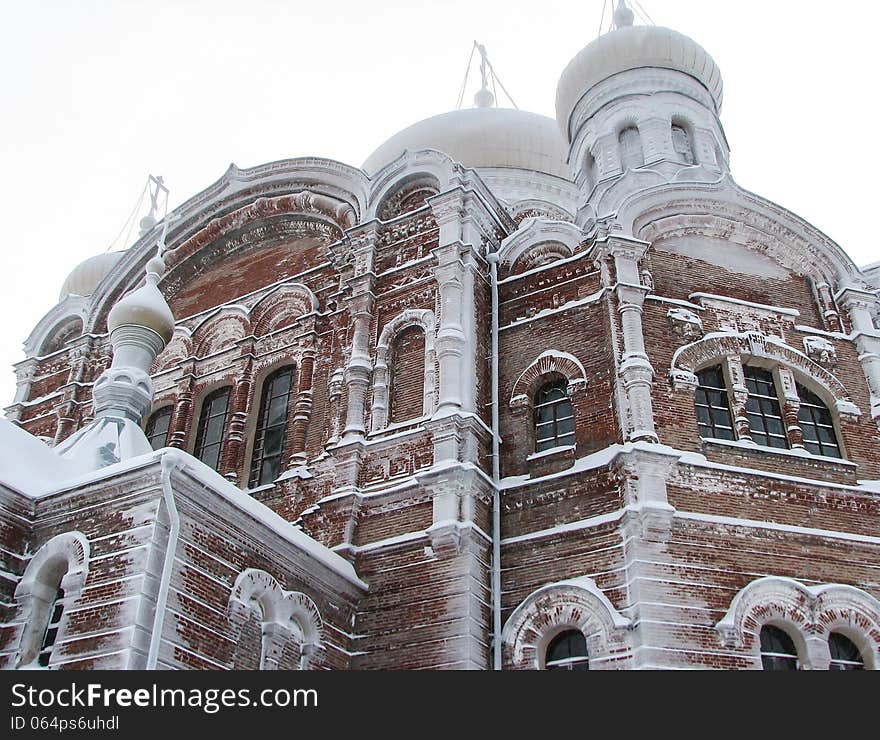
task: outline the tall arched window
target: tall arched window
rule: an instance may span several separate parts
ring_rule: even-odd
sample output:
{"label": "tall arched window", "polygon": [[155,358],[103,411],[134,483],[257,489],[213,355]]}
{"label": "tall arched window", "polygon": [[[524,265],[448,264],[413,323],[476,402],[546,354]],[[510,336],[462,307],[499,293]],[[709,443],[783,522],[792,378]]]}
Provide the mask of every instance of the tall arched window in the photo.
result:
{"label": "tall arched window", "polygon": [[575,444],[573,407],[567,391],[567,382],[563,379],[551,381],[540,388],[535,397],[534,408],[536,452],[540,452],[554,448]]}
{"label": "tall arched window", "polygon": [[145,433],[148,440],[154,450],[160,449],[167,446],[172,410],[170,405],[158,410],[151,415],[147,423]]}
{"label": "tall arched window", "polygon": [[547,648],[545,658],[545,669],[550,670],[584,671],[589,670],[589,659],[585,637],[580,630],[569,630],[561,633],[552,639]]}
{"label": "tall arched window", "polygon": [[842,634],[834,631],[830,636],[829,641],[829,647],[831,658],[829,670],[864,670],[864,659],[859,649],[849,638]]}
{"label": "tall arched window", "polygon": [[215,470],[218,469],[222,448],[231,388],[227,386],[210,393],[203,402],[193,455]]}
{"label": "tall arched window", "polygon": [[290,408],[294,390],[294,366],[287,366],[275,371],[264,381],[259,414],[257,422],[249,480],[249,487],[253,488],[274,481],[282,471],[282,467]]}
{"label": "tall arched window", "polygon": [[694,153],[690,135],[688,131],[683,125],[673,123],[671,129],[672,141],[674,150],[680,160],[691,166],[695,163]]}
{"label": "tall arched window", "polygon": [[635,126],[629,126],[621,131],[619,135],[619,143],[621,163],[623,169],[635,169],[644,165],[644,157],[643,148],[639,131]]}
{"label": "tall arched window", "polygon": [[424,404],[425,350],[425,334],[421,327],[410,326],[399,333],[393,342],[390,366],[391,371],[389,399],[390,403],[389,418],[390,423],[397,423],[422,416]]}
{"label": "tall arched window", "polygon": [[834,429],[832,417],[827,407],[817,395],[798,383],[796,386],[800,404],[798,416],[799,424],[803,434],[804,447],[814,454],[839,458],[842,457]]}
{"label": "tall arched window", "polygon": [[746,365],[744,372],[747,388],[749,393],[746,410],[751,436],[756,443],[767,446],[779,448],[788,448],[789,444],[779,402],[779,398],[772,372],[762,368]]}
{"label": "tall arched window", "polygon": [[48,623],[43,638],[38,657],[38,664],[44,667],[48,667],[53,649],[56,641],[59,627],[64,607],[64,591],[60,584],[61,578],[58,578],[59,584],[56,591],[54,600],[50,606],[50,614]]}
{"label": "tall arched window", "polygon": [[798,660],[797,651],[793,640],[783,629],[770,625],[764,625],[760,633],[760,643],[762,666],[764,670],[798,670]]}
{"label": "tall arched window", "polygon": [[731,440],[735,439],[730,410],[728,395],[721,366],[717,365],[697,373],[698,385],[695,397],[698,424],[701,437],[708,438]]}

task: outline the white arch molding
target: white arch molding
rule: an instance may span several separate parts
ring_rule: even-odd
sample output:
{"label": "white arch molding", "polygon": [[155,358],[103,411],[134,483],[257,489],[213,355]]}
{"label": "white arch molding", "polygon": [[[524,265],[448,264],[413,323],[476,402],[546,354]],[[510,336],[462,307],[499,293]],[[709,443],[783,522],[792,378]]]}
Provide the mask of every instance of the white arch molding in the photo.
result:
{"label": "white arch molding", "polygon": [[828,641],[832,632],[840,632],[853,641],[861,651],[867,670],[880,670],[880,601],[862,589],[846,584],[823,584],[810,586],[789,577],[768,576],[754,580],[735,595],[726,614],[715,626],[722,643],[728,647],[742,650],[751,657],[755,668],[761,668],[759,635],[762,626],[771,625],[781,627],[794,639],[804,669],[823,670],[828,668],[830,661]]}
{"label": "white arch molding", "polygon": [[34,554],[14,592],[16,603],[18,607],[16,621],[22,625],[16,667],[30,666],[36,663],[59,585],[63,589],[65,607],[55,644],[60,644],[63,639],[69,607],[80,597],[88,574],[90,551],[88,539],[78,530],[57,535],[48,541]]}
{"label": "white arch molding", "polygon": [[409,309],[402,312],[393,319],[383,328],[376,346],[376,360],[373,373],[371,416],[371,432],[379,432],[388,425],[388,393],[389,387],[388,366],[390,349],[396,337],[404,330],[412,326],[417,326],[423,330],[425,339],[423,395],[423,415],[428,416],[433,412],[434,406],[436,379],[435,320],[434,312],[430,310]]}
{"label": "white arch molding", "polygon": [[591,578],[579,577],[574,579],[548,584],[532,592],[512,613],[503,628],[502,637],[505,664],[510,668],[521,670],[537,670],[543,668],[544,654],[551,640],[562,631],[572,628],[581,631],[586,639],[591,670],[612,667],[613,660],[621,667],[631,657],[626,635],[632,626],[630,620],[619,613]]}
{"label": "white arch molding", "polygon": [[745,365],[750,358],[769,361],[792,370],[797,378],[803,378],[829,400],[840,414],[852,417],[860,417],[861,411],[850,399],[843,384],[830,372],[800,351],[785,344],[778,339],[758,332],[734,333],[712,333],[696,341],[678,348],[673,355],[670,371],[670,379],[677,391],[690,391],[697,388],[696,372],[731,355],[738,355]]}
{"label": "white arch molding", "polygon": [[259,615],[262,634],[260,670],[278,670],[285,650],[292,643],[299,647],[300,657],[300,669],[305,670],[322,645],[323,623],[316,605],[308,596],[300,592],[286,591],[272,575],[263,570],[250,568],[241,572],[237,578],[229,598],[228,613],[234,638],[237,640],[246,624],[255,613]]}

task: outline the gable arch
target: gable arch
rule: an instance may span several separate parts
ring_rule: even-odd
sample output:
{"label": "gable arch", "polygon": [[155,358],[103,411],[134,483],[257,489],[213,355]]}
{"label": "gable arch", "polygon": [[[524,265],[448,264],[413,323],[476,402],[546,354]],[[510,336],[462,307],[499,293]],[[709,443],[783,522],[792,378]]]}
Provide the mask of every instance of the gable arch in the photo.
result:
{"label": "gable arch", "polygon": [[711,334],[677,349],[671,359],[670,378],[677,389],[697,388],[696,372],[730,355],[740,355],[745,365],[749,359],[756,360],[757,364],[776,363],[789,368],[797,380],[816,391],[823,400],[843,415],[857,417],[862,413],[849,397],[844,386],[833,374],[801,352],[772,337],[757,332],[723,333]]}
{"label": "gable arch", "polygon": [[390,351],[396,337],[405,330],[411,327],[419,327],[424,333],[424,374],[423,397],[423,416],[433,413],[436,379],[435,364],[436,360],[435,339],[435,316],[432,310],[408,309],[399,314],[384,326],[377,342],[375,363],[373,373],[371,416],[371,431],[376,432],[386,427],[388,423],[389,401],[389,369]]}
{"label": "gable arch", "polygon": [[498,253],[502,275],[506,276],[517,268],[517,273],[530,268],[530,263],[549,255],[560,259],[573,256],[586,237],[583,231],[571,222],[534,217],[530,217],[523,220],[518,229],[502,241]]}
{"label": "gable arch", "polygon": [[317,313],[319,305],[318,300],[313,291],[302,283],[288,283],[275,288],[257,302],[251,310],[251,320],[254,335],[260,337],[290,325],[301,318]]}
{"label": "gable arch", "polygon": [[533,398],[542,380],[551,375],[558,375],[564,377],[567,381],[570,389],[587,383],[586,371],[582,363],[574,356],[568,353],[557,350],[548,350],[539,355],[520,375],[514,384],[509,403],[510,407],[515,410],[520,410],[531,407]]}
{"label": "gable arch", "polygon": [[251,325],[247,310],[242,306],[227,306],[213,313],[199,324],[192,332],[192,342],[194,355],[200,358],[234,347],[237,342],[251,334]]}
{"label": "gable arch", "polygon": [[378,217],[379,209],[388,196],[411,177],[430,178],[436,182],[439,192],[448,187],[457,170],[457,164],[444,153],[437,150],[405,151],[395,159],[373,174],[373,180],[364,221]]}
{"label": "gable arch", "polygon": [[[858,269],[847,254],[831,239],[806,221],[771,201],[748,192],[738,186],[728,174],[710,182],[667,183],[646,183],[644,188],[627,195],[617,208],[616,219],[623,233],[652,243],[662,238],[672,227],[663,222],[668,219],[679,228],[687,228],[686,234],[701,234],[703,229],[710,228],[720,219],[731,238],[798,273],[823,279],[832,284],[843,283],[862,284]],[[748,233],[747,239],[736,235]]]}
{"label": "gable arch", "polygon": [[376,206],[376,217],[383,222],[387,222],[407,212],[414,210],[425,205],[426,199],[440,192],[440,183],[437,177],[433,174],[425,172],[418,172],[407,175],[396,181],[386,189],[381,199]]}
{"label": "gable arch", "polygon": [[543,667],[543,655],[551,639],[565,629],[577,629],[585,635],[591,661],[606,659],[615,654],[619,660],[627,657],[628,648],[625,635],[632,626],[630,620],[620,614],[591,578],[580,577],[546,585],[532,592],[511,614],[502,630],[502,643],[506,662],[512,669],[535,670]]}
{"label": "gable arch", "polygon": [[181,362],[193,356],[194,352],[192,336],[188,329],[178,326],[175,330],[171,340],[167,346],[160,352],[153,364],[151,371],[151,375],[156,375],[169,369]]}

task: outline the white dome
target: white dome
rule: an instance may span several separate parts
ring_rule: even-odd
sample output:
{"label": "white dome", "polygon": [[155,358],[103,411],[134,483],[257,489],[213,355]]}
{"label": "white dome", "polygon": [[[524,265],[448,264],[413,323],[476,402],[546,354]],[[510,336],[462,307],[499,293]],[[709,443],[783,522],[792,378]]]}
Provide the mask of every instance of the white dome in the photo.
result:
{"label": "white dome", "polygon": [[90,257],[75,267],[65,280],[61,290],[59,300],[62,301],[69,295],[90,296],[100,282],[112,269],[125,252],[109,252]]}
{"label": "white dome", "polygon": [[473,168],[513,168],[541,172],[571,180],[571,175],[567,162],[568,148],[553,119],[533,113],[516,110],[486,107],[457,110],[420,121],[392,136],[369,156],[362,168],[372,176],[407,150],[434,149],[442,151],[462,165]]}
{"label": "white dome", "polygon": [[625,26],[599,37],[588,45],[572,59],[561,75],[557,88],[556,108],[558,124],[567,134],[571,115],[579,101],[592,87],[615,74],[636,68],[656,67],[680,71],[696,79],[709,91],[715,103],[716,111],[720,111],[723,94],[723,86],[720,70],[709,54],[698,44],[688,37],[671,29],[654,26]]}

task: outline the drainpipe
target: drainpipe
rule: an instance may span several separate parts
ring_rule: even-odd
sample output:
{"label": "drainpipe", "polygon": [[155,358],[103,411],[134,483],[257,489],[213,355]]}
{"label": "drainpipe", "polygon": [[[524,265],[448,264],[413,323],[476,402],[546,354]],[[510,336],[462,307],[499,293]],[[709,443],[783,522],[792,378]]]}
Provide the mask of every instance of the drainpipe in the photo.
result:
{"label": "drainpipe", "polygon": [[491,295],[491,368],[492,408],[492,477],[494,484],[493,502],[492,541],[493,548],[491,581],[493,616],[493,670],[502,670],[501,611],[501,511],[499,482],[500,478],[499,390],[499,349],[499,307],[497,266],[499,259],[497,251],[486,255],[490,268]]}
{"label": "drainpipe", "polygon": [[179,534],[179,517],[174,498],[170,480],[171,474],[175,469],[183,466],[184,462],[181,456],[175,452],[166,452],[161,459],[161,482],[166,509],[169,519],[169,534],[165,552],[164,561],[156,604],[152,631],[146,666],[146,670],[156,670],[158,655],[173,567],[174,556],[176,551]]}

